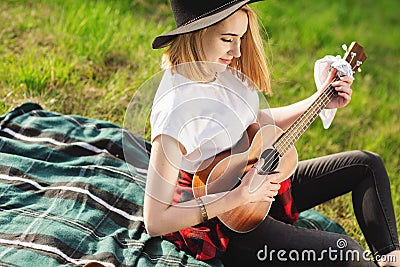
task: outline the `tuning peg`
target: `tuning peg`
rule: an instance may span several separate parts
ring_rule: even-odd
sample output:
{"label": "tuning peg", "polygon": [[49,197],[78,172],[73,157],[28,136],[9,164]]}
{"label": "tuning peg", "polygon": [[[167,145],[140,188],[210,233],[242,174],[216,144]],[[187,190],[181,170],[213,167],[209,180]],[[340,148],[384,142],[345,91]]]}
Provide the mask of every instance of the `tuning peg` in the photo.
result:
{"label": "tuning peg", "polygon": [[362,69],[360,68],[357,69],[358,72],[362,72]]}
{"label": "tuning peg", "polygon": [[347,52],[348,47],[347,46],[346,44],[343,44],[342,47],[343,50]]}

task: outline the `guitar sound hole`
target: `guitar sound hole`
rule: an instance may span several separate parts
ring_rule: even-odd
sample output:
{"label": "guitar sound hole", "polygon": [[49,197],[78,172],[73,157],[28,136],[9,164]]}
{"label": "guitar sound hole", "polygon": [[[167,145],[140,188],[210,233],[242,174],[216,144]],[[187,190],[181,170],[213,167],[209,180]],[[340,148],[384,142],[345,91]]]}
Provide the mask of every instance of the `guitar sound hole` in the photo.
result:
{"label": "guitar sound hole", "polygon": [[278,167],[279,161],[279,156],[278,152],[274,149],[271,148],[266,150],[261,154],[262,159],[263,157],[264,159],[264,164],[261,169],[264,172],[259,174],[268,174],[272,172]]}

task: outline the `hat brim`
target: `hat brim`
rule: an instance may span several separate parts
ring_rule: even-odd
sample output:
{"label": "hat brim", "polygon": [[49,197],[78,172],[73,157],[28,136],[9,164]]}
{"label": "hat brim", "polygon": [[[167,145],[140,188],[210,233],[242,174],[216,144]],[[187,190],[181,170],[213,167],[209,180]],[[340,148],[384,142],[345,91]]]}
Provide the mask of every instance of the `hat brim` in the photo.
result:
{"label": "hat brim", "polygon": [[179,27],[174,30],[167,33],[159,36],[155,38],[152,44],[152,49],[157,49],[162,48],[170,44],[170,43],[176,36],[181,34],[188,33],[203,29],[207,27],[211,26],[219,22],[228,17],[245,5],[254,2],[263,1],[261,0],[248,0],[246,1],[241,1],[227,8],[222,10],[219,12],[199,19],[187,24],[183,25]]}

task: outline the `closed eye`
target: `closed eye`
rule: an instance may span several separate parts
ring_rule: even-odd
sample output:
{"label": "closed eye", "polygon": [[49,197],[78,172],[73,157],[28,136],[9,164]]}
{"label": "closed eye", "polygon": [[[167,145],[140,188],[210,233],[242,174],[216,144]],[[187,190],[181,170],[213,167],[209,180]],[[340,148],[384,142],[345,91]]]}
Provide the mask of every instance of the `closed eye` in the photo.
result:
{"label": "closed eye", "polygon": [[233,39],[230,39],[222,38],[221,40],[224,42],[230,42],[228,43],[233,42]]}

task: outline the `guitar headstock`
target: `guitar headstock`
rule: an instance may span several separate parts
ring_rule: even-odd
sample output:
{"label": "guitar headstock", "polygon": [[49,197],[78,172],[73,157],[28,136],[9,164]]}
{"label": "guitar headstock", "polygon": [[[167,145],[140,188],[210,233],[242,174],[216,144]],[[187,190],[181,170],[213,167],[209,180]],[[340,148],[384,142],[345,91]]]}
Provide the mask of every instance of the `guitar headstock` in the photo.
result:
{"label": "guitar headstock", "polygon": [[348,46],[344,45],[343,44],[343,48],[346,52],[343,58],[345,60],[350,64],[352,69],[353,73],[355,73],[365,61],[367,57],[365,53],[364,52],[364,48],[356,42],[354,40],[348,48],[346,47]]}

